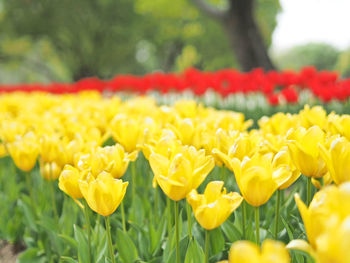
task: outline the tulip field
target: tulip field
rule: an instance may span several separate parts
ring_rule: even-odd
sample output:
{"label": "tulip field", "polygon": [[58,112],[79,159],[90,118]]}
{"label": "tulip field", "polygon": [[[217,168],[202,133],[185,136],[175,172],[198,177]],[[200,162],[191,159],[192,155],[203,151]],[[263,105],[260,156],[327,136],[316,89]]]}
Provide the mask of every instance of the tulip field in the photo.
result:
{"label": "tulip field", "polygon": [[155,74],[147,77],[119,76],[108,82],[91,78],[70,84],[0,86],[0,241],[20,246],[17,263],[65,262],[70,263],[270,263],[350,263],[350,118],[349,111],[350,81],[337,78],[335,73],[317,71],[308,68],[299,73],[257,71],[245,74],[227,70],[215,73],[208,73],[190,70],[180,76]]}

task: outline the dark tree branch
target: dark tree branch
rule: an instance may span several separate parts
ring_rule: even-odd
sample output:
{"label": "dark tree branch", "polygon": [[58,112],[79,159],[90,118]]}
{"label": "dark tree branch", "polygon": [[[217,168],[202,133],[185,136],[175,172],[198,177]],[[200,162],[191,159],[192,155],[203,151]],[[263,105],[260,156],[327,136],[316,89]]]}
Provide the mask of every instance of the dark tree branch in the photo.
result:
{"label": "dark tree branch", "polygon": [[206,0],[191,0],[198,8],[200,10],[206,14],[210,17],[217,20],[222,20],[226,17],[227,13],[227,11],[225,10],[221,10],[208,3]]}

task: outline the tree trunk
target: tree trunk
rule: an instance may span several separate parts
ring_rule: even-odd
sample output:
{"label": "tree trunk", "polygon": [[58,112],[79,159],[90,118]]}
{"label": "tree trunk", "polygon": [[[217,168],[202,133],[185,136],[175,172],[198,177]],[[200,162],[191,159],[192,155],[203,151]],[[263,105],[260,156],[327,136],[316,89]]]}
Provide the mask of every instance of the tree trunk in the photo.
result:
{"label": "tree trunk", "polygon": [[254,17],[254,8],[255,0],[230,0],[230,8],[222,21],[223,26],[228,35],[231,46],[236,55],[238,61],[241,66],[243,71],[249,71],[255,68],[260,67],[269,70],[275,69],[270,59],[261,34]]}
{"label": "tree trunk", "polygon": [[208,3],[207,0],[191,0],[196,4],[198,8],[211,17],[221,23],[228,36],[232,48],[243,71],[248,71],[260,67],[266,70],[271,70],[275,68],[269,57],[264,41],[254,16],[254,5],[257,0],[229,0],[229,10],[221,10]]}

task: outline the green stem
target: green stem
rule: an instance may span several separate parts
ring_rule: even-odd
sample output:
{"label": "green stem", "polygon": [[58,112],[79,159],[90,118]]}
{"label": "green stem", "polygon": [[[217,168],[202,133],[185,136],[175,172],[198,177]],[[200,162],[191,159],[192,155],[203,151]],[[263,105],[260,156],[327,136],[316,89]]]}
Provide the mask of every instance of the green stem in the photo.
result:
{"label": "green stem", "polygon": [[208,263],[209,261],[209,230],[205,230],[205,263]]}
{"label": "green stem", "polygon": [[84,211],[86,223],[86,227],[88,238],[88,259],[90,263],[92,262],[91,257],[91,228],[89,214],[89,209],[87,204],[85,201],[84,207]]}
{"label": "green stem", "polygon": [[122,224],[123,232],[126,233],[126,227],[125,212],[124,205],[124,201],[122,201],[121,204],[121,208]]}
{"label": "green stem", "polygon": [[154,190],[154,209],[155,221],[158,222],[158,214],[159,204],[159,200],[158,195],[159,197],[158,190],[158,186],[156,186],[156,188]]}
{"label": "green stem", "polygon": [[31,204],[34,208],[35,201],[32,189],[31,178],[31,172],[28,172],[25,174],[25,178],[29,194],[29,196],[31,199],[32,204]]}
{"label": "green stem", "polygon": [[189,234],[189,238],[191,241],[192,237],[192,230],[191,215],[192,217],[191,212],[191,207],[188,202],[186,202],[187,214],[188,228]]}
{"label": "green stem", "polygon": [[172,225],[172,218],[171,207],[171,203],[169,198],[166,198],[167,206],[168,218],[168,222],[167,226],[168,230],[168,236],[169,240],[170,240]]}
{"label": "green stem", "polygon": [[308,207],[311,201],[311,177],[307,177],[307,205]]}
{"label": "green stem", "polygon": [[259,245],[260,241],[260,222],[259,211],[259,207],[255,207],[255,217],[256,233],[256,244]]}
{"label": "green stem", "polygon": [[132,200],[134,200],[136,193],[136,161],[132,163],[131,164],[131,169],[132,185]]}
{"label": "green stem", "polygon": [[274,234],[274,238],[277,239],[278,235],[279,218],[280,202],[280,200],[281,190],[277,190],[276,204],[275,213],[275,225]]}
{"label": "green stem", "polygon": [[221,170],[221,176],[222,180],[226,183],[226,178],[227,180],[226,176],[226,172],[225,169],[226,169],[224,165],[222,165]]}
{"label": "green stem", "polygon": [[52,205],[53,212],[55,219],[57,223],[59,222],[59,218],[56,204],[55,200],[54,185],[53,187],[54,182],[55,181],[51,180],[47,183],[49,183],[50,192]]}
{"label": "green stem", "polygon": [[176,263],[180,263],[181,261],[180,256],[179,239],[179,209],[179,205],[178,201],[175,201],[175,227],[176,249]]}
{"label": "green stem", "polygon": [[110,218],[111,217],[107,216],[105,218],[105,223],[106,231],[107,235],[108,243],[109,252],[111,260],[112,263],[115,263],[115,259],[113,247],[111,235],[110,224]]}
{"label": "green stem", "polygon": [[242,239],[245,240],[246,238],[246,226],[245,228],[246,224],[246,204],[245,200],[243,200],[242,209]]}

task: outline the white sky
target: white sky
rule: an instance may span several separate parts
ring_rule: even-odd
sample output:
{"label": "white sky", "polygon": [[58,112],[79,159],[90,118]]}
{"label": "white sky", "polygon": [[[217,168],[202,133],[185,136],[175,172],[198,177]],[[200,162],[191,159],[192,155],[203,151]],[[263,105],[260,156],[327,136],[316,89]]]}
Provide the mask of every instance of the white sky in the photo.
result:
{"label": "white sky", "polygon": [[273,36],[273,43],[272,48],[275,50],[283,50],[296,45],[312,42],[323,42],[331,44],[341,49],[350,48],[350,0],[280,0],[283,9],[279,15],[277,28],[275,30]]}

